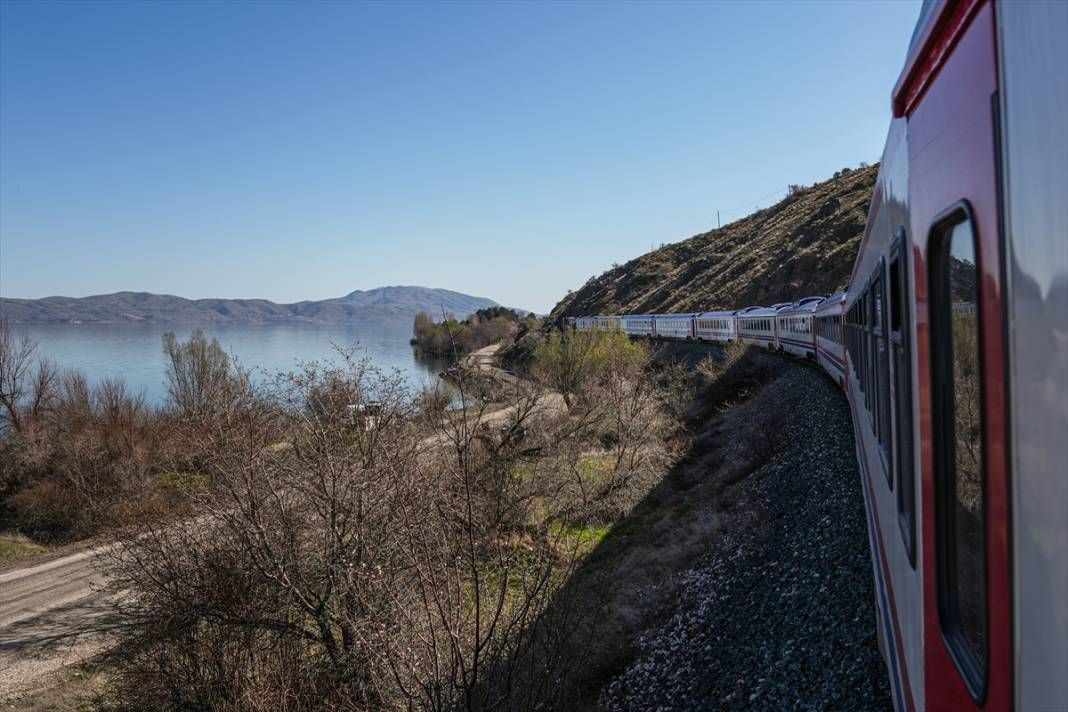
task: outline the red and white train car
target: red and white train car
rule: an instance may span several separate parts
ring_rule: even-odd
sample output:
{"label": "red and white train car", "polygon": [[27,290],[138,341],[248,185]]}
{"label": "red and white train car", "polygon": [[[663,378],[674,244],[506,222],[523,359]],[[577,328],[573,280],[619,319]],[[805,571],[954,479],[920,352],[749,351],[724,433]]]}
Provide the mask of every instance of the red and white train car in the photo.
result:
{"label": "red and white train car", "polygon": [[1068,3],[942,0],[924,5],[903,72],[893,92],[893,117],[863,241],[846,295],[846,388],[852,410],[868,513],[880,632],[897,710],[1068,710],[1068,199]]}
{"label": "red and white train car", "polygon": [[825,299],[818,304],[813,314],[817,363],[840,385],[844,385],[845,369],[845,356],[843,334],[843,306],[846,296],[846,292],[840,292]]}

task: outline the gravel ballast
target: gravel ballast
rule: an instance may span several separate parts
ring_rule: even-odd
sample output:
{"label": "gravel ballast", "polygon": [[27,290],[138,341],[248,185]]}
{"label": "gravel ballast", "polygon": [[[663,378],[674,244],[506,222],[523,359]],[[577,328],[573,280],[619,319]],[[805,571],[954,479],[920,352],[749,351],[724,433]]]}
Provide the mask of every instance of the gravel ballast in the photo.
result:
{"label": "gravel ballast", "polygon": [[785,422],[785,446],[732,489],[732,525],[723,530],[699,564],[661,584],[672,589],[675,611],[667,622],[642,634],[633,662],[601,692],[601,707],[611,710],[892,710],[886,670],[877,646],[872,571],[864,508],[848,407],[839,389],[816,369],[782,358],[777,382],[795,391],[802,406]]}

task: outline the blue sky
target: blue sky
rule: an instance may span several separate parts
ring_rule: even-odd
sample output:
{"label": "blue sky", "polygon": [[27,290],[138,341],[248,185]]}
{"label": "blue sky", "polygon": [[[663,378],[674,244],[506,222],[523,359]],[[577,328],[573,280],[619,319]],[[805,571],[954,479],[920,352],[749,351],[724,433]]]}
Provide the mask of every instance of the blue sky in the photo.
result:
{"label": "blue sky", "polygon": [[325,298],[392,283],[447,287],[540,312],[614,263],[715,226],[717,209],[726,223],[775,200],[786,184],[821,181],[841,167],[878,160],[889,120],[889,100],[919,8],[918,2],[498,3],[22,3],[0,2],[0,295],[13,297],[80,296],[123,290],[150,291],[192,297],[257,297],[283,301]]}

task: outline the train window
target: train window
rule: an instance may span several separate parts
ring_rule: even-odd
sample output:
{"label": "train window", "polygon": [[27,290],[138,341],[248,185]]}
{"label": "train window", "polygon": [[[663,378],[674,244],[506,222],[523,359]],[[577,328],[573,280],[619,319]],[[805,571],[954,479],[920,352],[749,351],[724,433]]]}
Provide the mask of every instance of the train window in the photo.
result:
{"label": "train window", "polygon": [[915,568],[915,523],[916,515],[913,461],[911,360],[909,316],[910,307],[909,296],[908,265],[909,253],[903,226],[897,233],[889,271],[890,305],[890,336],[893,373],[893,395],[896,475],[898,483],[897,497],[898,521],[910,564]]}
{"label": "train window", "polygon": [[984,693],[988,645],[985,549],[984,453],[981,384],[979,289],[975,235],[968,205],[963,202],[936,223],[932,236],[932,257],[930,261],[933,407],[935,465],[935,503],[938,609],[944,639],[972,695],[979,701]]}
{"label": "train window", "polygon": [[893,464],[891,434],[890,370],[890,352],[888,344],[888,320],[886,302],[886,285],[884,277],[885,260],[880,260],[877,276],[874,283],[874,311],[875,373],[877,381],[877,436],[882,449],[888,484],[893,488]]}

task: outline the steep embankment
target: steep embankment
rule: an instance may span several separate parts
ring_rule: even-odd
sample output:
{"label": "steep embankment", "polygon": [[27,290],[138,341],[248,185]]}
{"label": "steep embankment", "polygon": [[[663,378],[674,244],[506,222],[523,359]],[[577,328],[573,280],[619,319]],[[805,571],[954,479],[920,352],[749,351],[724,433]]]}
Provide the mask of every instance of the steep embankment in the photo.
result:
{"label": "steep embankment", "polygon": [[863,231],[877,172],[878,165],[848,172],[839,177],[796,191],[775,205],[723,227],[657,249],[603,273],[563,299],[552,311],[553,317],[605,314],[684,312],[732,308],[757,304],[768,305],[815,294],[829,294],[842,288],[847,281]]}

